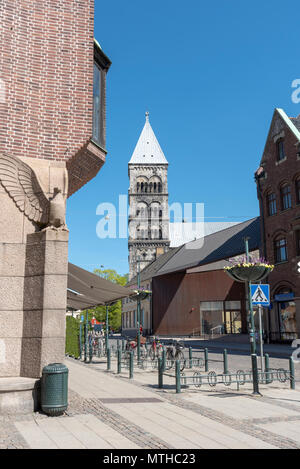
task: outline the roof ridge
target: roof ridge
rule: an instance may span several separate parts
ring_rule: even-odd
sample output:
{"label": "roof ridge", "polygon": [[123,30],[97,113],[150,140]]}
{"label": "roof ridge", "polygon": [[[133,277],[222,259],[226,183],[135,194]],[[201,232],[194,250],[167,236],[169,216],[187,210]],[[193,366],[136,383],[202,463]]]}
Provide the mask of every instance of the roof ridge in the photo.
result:
{"label": "roof ridge", "polygon": [[[248,222],[253,221],[260,218],[261,217],[258,216],[251,218],[242,222],[238,223],[235,224],[226,228],[224,228],[213,233],[207,234],[209,235],[204,236],[204,238],[209,238],[210,236],[214,236],[227,230],[232,229],[241,225]],[[188,242],[183,245],[184,246],[190,243],[197,241],[197,239]]]}

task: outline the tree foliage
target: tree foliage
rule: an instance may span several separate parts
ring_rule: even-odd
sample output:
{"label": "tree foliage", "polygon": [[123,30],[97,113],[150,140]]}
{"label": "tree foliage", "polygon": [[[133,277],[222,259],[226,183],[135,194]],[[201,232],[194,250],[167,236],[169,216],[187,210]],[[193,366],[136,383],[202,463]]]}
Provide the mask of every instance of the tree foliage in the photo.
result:
{"label": "tree foliage", "polygon": [[[121,325],[121,301],[119,300],[113,304],[108,307],[108,316],[110,328],[116,331],[120,329]],[[94,273],[100,276],[105,279],[113,282],[123,286],[128,282],[128,274],[122,275],[118,274],[114,269],[95,269]],[[105,322],[106,318],[106,306],[97,306],[99,307],[92,308],[88,310],[88,318],[89,322],[94,316],[99,322]]]}

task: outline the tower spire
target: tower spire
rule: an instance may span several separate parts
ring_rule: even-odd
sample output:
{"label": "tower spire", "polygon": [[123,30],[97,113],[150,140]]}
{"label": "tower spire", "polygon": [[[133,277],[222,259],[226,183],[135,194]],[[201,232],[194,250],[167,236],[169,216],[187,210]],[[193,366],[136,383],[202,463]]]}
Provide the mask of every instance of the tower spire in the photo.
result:
{"label": "tower spire", "polygon": [[149,122],[149,113],[147,110],[145,113],[146,118],[146,122]]}

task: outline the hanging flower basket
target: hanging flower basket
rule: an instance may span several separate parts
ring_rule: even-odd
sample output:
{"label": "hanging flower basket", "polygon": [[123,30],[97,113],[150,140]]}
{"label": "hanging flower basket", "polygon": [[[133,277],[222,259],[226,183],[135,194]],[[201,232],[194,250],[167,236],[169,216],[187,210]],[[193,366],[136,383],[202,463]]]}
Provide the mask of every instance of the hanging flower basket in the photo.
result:
{"label": "hanging flower basket", "polygon": [[133,300],[136,301],[141,300],[139,301],[146,299],[150,294],[151,296],[151,291],[145,290],[135,290],[135,294],[129,297]]}
{"label": "hanging flower basket", "polygon": [[247,262],[245,261],[240,261],[236,260],[232,262],[232,265],[224,267],[225,272],[233,279],[237,281],[244,282],[259,282],[271,273],[274,267],[263,260],[252,260],[252,259]]}

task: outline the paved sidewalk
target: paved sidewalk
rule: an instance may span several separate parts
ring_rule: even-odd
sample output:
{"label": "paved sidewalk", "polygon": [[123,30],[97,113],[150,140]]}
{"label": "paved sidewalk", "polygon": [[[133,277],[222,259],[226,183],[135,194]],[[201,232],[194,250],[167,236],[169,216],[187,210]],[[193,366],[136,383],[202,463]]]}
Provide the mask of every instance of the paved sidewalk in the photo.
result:
{"label": "paved sidewalk", "polygon": [[67,413],[61,417],[51,418],[41,414],[16,418],[0,416],[0,447],[32,448],[125,449],[189,449],[200,448],[223,449],[300,448],[300,392],[270,385],[263,390],[263,397],[254,398],[249,387],[239,391],[231,390],[225,388],[218,391],[208,389],[199,391],[189,388],[182,393],[176,396],[172,379],[166,377],[166,387],[162,390],[157,389],[157,371],[137,371],[133,380],[129,380],[127,370],[120,375],[115,374],[115,362],[112,363],[112,372],[106,372],[105,360],[99,360],[94,363],[86,364],[67,358],[66,363],[69,369],[69,407]]}

